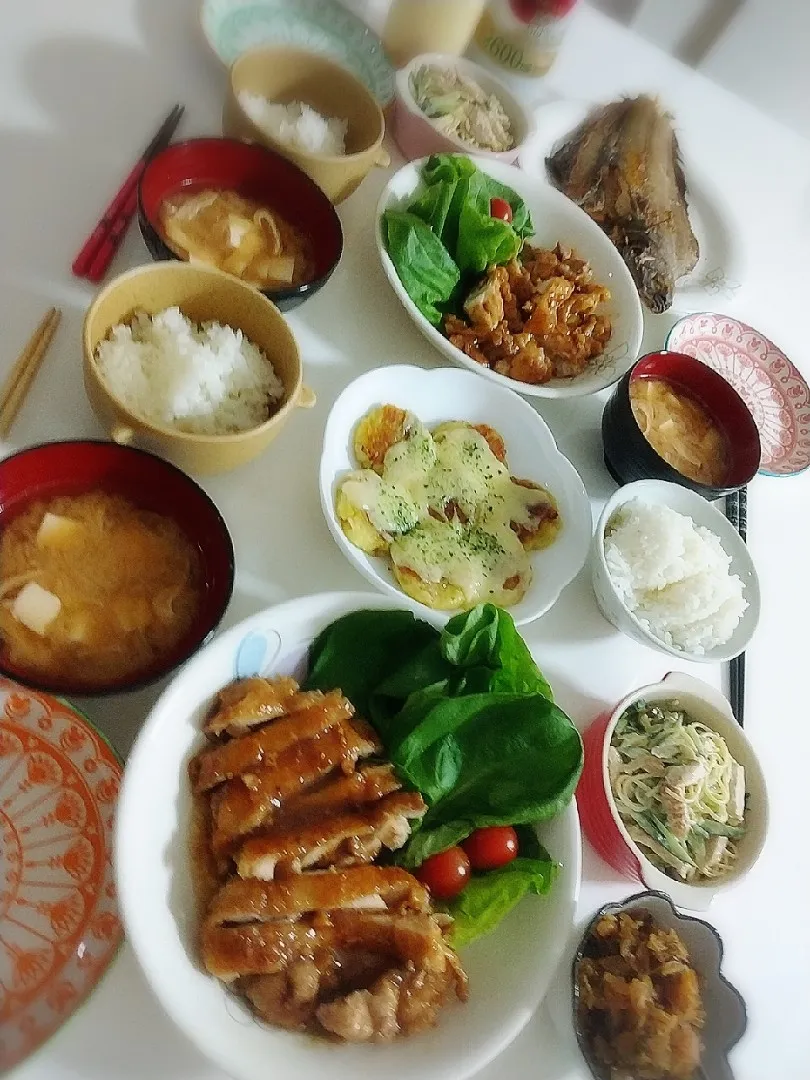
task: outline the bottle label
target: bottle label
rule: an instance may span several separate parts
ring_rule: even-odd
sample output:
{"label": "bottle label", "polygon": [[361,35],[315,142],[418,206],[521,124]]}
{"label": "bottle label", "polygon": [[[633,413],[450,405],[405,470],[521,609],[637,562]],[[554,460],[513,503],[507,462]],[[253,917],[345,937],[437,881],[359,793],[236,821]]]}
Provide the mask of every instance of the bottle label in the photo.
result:
{"label": "bottle label", "polygon": [[545,75],[556,57],[567,18],[542,10],[548,6],[540,0],[491,0],[478,25],[474,41],[496,64],[511,72],[532,76]]}

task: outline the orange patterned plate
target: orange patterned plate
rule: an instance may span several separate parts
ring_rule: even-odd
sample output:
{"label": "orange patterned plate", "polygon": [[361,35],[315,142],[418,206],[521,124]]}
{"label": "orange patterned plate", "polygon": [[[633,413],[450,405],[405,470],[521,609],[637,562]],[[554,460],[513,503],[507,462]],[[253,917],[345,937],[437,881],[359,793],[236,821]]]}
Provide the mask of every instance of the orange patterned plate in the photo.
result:
{"label": "orange patterned plate", "polygon": [[92,991],[114,955],[122,939],[111,860],[115,808],[122,768],[112,749],[81,715],[66,703],[0,678],[0,1074],[43,1044]]}

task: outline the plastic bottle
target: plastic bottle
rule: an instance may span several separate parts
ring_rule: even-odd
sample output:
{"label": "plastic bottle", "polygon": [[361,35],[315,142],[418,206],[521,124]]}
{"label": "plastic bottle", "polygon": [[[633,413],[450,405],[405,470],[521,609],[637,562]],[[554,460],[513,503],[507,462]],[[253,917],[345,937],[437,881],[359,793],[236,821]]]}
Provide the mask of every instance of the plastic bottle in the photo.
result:
{"label": "plastic bottle", "polygon": [[568,20],[577,0],[489,0],[474,35],[474,44],[477,52],[492,66],[515,75],[537,77],[545,75],[555,60]]}

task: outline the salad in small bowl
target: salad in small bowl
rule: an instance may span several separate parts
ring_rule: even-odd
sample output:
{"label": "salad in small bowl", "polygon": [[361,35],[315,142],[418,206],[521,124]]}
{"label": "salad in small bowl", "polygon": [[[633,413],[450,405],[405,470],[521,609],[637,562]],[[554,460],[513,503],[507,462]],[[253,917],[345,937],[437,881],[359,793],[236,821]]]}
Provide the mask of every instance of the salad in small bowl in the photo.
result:
{"label": "salad in small bowl", "polygon": [[616,382],[634,363],[641,343],[643,323],[638,294],[623,260],[602,230],[579,208],[547,184],[505,163],[457,154],[439,154],[407,164],[391,178],[378,204],[377,242],[384,271],[406,311],[428,340],[448,359],[528,396],[573,397],[594,393]]}

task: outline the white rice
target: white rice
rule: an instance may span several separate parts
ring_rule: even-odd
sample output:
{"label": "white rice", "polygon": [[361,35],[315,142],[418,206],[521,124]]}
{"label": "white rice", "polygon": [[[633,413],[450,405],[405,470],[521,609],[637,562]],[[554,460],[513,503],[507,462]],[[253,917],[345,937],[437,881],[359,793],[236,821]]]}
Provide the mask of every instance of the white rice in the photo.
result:
{"label": "white rice", "polygon": [[97,348],[96,365],[112,392],[133,412],[148,422],[190,433],[216,435],[239,432],[266,422],[274,405],[283,397],[284,388],[266,355],[237,329],[214,322],[196,325],[175,306],[152,316],[138,313],[129,325],[119,324]]}
{"label": "white rice", "polygon": [[305,103],[296,101],[286,105],[271,102],[261,95],[242,90],[238,95],[239,103],[247,115],[263,132],[295,149],[324,155],[337,156],[345,154],[345,142],[348,126],[347,121],[337,118],[327,118]]}
{"label": "white rice", "polygon": [[730,559],[715,534],[668,507],[648,504],[633,498],[611,517],[606,530],[604,548],[609,574],[621,600],[651,634],[668,645],[692,654],[700,655],[729,641],[748,605],[743,595],[743,584],[738,576],[729,573]]}

